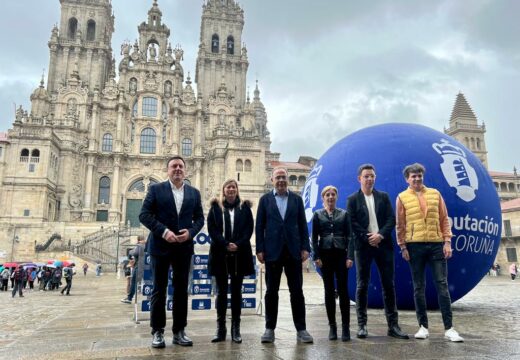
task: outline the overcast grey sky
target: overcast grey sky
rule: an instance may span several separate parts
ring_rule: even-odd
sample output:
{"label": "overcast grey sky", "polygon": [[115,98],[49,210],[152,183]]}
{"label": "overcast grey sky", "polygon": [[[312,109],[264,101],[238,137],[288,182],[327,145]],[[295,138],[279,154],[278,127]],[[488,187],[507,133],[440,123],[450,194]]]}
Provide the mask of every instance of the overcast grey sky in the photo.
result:
{"label": "overcast grey sky", "polygon": [[[486,140],[491,171],[512,171],[513,166],[520,167],[520,43],[517,38],[520,33],[520,1],[512,0],[385,0],[358,1],[344,0],[241,0],[245,15],[244,41],[247,45],[250,64],[248,76],[249,86],[254,90],[254,81],[258,77],[262,100],[267,110],[273,151],[282,152],[282,160],[296,161],[299,155],[319,156],[338,140],[352,132],[367,126],[388,122],[416,122],[441,130],[447,126],[457,93],[464,93],[480,122],[484,121],[487,129]],[[14,103],[29,108],[29,96],[39,82],[43,68],[48,68],[48,43],[52,26],[59,21],[60,0],[3,1],[0,17],[0,42],[4,49],[0,57],[0,132],[10,128],[14,118]],[[171,28],[171,44],[181,44],[185,52],[183,67],[193,75],[198,44],[202,0],[159,0],[164,22]],[[116,28],[112,45],[116,56],[123,41],[137,39],[137,25],[145,20],[153,0],[113,0]]]}

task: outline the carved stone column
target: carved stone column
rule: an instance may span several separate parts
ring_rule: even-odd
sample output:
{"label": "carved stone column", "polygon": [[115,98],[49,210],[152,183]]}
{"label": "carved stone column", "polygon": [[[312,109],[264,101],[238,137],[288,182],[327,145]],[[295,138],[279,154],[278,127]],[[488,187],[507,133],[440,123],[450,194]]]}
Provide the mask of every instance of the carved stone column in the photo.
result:
{"label": "carved stone column", "polygon": [[82,221],[87,222],[92,221],[93,219],[94,212],[92,208],[92,197],[93,175],[95,163],[94,160],[94,155],[89,154],[87,160],[87,172],[85,182],[85,190],[84,207],[82,213]]}

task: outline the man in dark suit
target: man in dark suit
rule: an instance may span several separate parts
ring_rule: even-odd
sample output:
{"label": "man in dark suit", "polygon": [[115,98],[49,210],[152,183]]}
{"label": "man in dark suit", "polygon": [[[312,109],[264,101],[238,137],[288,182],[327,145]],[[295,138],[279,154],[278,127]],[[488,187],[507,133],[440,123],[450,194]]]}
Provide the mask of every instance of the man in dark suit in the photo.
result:
{"label": "man in dark suit", "polygon": [[290,295],[293,319],[297,332],[297,341],[305,343],[312,343],[314,338],[306,331],[305,310],[305,302],[302,287],[303,283],[302,264],[309,256],[310,248],[309,237],[302,198],[294,193],[288,191],[287,185],[288,175],[286,168],[277,167],[273,170],[271,179],[274,189],[261,197],[257,211],[256,224],[256,252],[259,262],[265,264],[267,289],[265,296],[266,320],[266,329],[261,338],[261,343],[272,343],[275,339],[274,331],[277,323],[278,307],[278,293],[282,271],[286,274]]}
{"label": "man in dark suit", "polygon": [[151,185],[142,206],[139,218],[142,224],[150,230],[148,241],[148,247],[151,257],[151,265],[153,277],[153,288],[150,305],[151,313],[151,325],[153,337],[152,348],[165,348],[164,329],[166,322],[166,296],[169,268],[172,267],[173,273],[172,283],[174,288],[173,301],[173,343],[185,346],[192,346],[192,340],[186,336],[184,330],[187,324],[188,300],[187,290],[191,258],[193,254],[193,239],[204,225],[204,218],[200,193],[196,188],[184,183],[185,175],[185,162],[182,157],[174,156],[167,161],[168,181]]}
{"label": "man in dark suit", "polygon": [[401,339],[409,339],[408,335],[401,330],[398,324],[398,315],[396,305],[394,278],[394,255],[392,233],[395,227],[395,215],[388,194],[374,189],[375,179],[376,179],[375,168],[372,164],[362,164],[358,170],[358,180],[360,184],[360,190],[349,196],[347,210],[350,215],[354,242],[357,286],[356,293],[356,307],[358,322],[357,338],[364,338],[368,337],[367,324],[367,294],[372,261],[376,263],[380,277],[383,293],[383,298],[388,329],[387,335]]}

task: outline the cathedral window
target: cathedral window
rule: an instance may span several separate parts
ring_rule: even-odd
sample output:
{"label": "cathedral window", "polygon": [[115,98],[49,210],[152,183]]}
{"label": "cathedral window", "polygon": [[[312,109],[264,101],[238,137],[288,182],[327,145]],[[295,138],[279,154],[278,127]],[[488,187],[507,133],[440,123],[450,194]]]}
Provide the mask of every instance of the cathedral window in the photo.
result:
{"label": "cathedral window", "polygon": [[153,97],[144,97],[143,99],[142,110],[142,114],[143,116],[152,117],[156,117],[157,115],[157,99]]}
{"label": "cathedral window", "polygon": [[243,171],[243,161],[240,159],[239,158],[236,162],[236,171]]}
{"label": "cathedral window", "polygon": [[508,187],[509,192],[513,192],[515,191],[515,187],[514,183],[510,183],[509,182]]}
{"label": "cathedral window", "polygon": [[244,170],[247,172],[251,172],[252,168],[252,164],[250,160],[248,158],[246,161],[245,159]]}
{"label": "cathedral window", "polygon": [[297,176],[293,175],[292,174],[289,178],[289,181],[290,185],[296,186],[298,183]]}
{"label": "cathedral window", "polygon": [[113,146],[113,136],[109,133],[107,133],[103,135],[102,144],[102,151],[105,152],[112,152]]}
{"label": "cathedral window", "polygon": [[212,53],[219,53],[219,37],[217,34],[213,34],[211,42],[211,49]]}
{"label": "cathedral window", "polygon": [[73,40],[75,39],[77,31],[78,23],[77,19],[73,17],[69,19],[68,26],[68,39]]}
{"label": "cathedral window", "polygon": [[21,153],[20,154],[20,162],[28,162],[29,160],[29,150],[27,149],[22,149]]}
{"label": "cathedral window", "polygon": [[227,39],[227,54],[234,55],[234,40],[233,36],[229,35]]}
{"label": "cathedral window", "polygon": [[477,150],[481,150],[481,143],[479,138],[477,138],[476,141],[476,146]]}
{"label": "cathedral window", "polygon": [[100,178],[99,182],[98,203],[101,204],[109,204],[110,202],[110,178],[106,176],[104,176]]}
{"label": "cathedral window", "polygon": [[141,131],[140,147],[140,153],[145,154],[155,154],[156,150],[156,133],[154,129],[150,128],[146,128]]}
{"label": "cathedral window", "polygon": [[135,191],[136,192],[144,192],[145,190],[145,186],[142,179],[140,179],[135,181],[130,185],[129,190],[129,192]]}
{"label": "cathedral window", "polygon": [[95,39],[96,28],[96,24],[94,20],[89,20],[87,23],[87,41],[94,41]]}
{"label": "cathedral window", "polygon": [[191,156],[192,154],[192,140],[187,138],[184,138],[182,141],[182,156]]}
{"label": "cathedral window", "polygon": [[41,152],[37,149],[33,149],[31,153],[31,157],[30,162],[33,163],[39,163],[40,153]]}
{"label": "cathedral window", "polygon": [[298,181],[298,185],[301,186],[305,185],[306,179],[306,177],[304,176],[299,176]]}

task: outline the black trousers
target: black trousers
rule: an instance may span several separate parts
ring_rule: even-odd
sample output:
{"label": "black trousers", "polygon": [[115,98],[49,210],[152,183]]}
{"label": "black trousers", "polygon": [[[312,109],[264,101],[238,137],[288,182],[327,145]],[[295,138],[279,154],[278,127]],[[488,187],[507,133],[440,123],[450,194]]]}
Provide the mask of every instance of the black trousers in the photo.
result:
{"label": "black trousers", "polygon": [[216,306],[217,314],[217,321],[221,325],[225,324],[225,318],[227,307],[228,279],[229,274],[231,293],[231,305],[232,321],[236,322],[240,322],[242,299],[242,287],[244,276],[238,273],[237,264],[238,259],[236,254],[228,254],[225,259],[225,263],[216,265],[225,267],[225,271],[221,271],[216,274],[215,277],[217,289]]}
{"label": "black trousers", "polygon": [[290,298],[293,320],[295,326],[297,331],[306,330],[305,311],[305,302],[302,287],[303,283],[302,264],[300,259],[294,259],[290,254],[287,248],[284,248],[278,260],[274,261],[266,262],[266,285],[267,287],[265,297],[266,321],[266,328],[275,330],[277,323],[278,308],[279,298],[278,293],[280,284],[282,271],[285,271],[290,294]]}
{"label": "black trousers", "polygon": [[[321,270],[325,293],[325,303],[329,325],[336,325],[336,306],[335,295],[336,287],[338,292],[342,323],[344,325],[349,326],[350,322],[350,302],[347,283],[348,283],[348,270],[345,263],[347,259],[345,250],[337,249],[320,249],[320,258],[322,262]],[[336,278],[336,286],[335,285]]]}
{"label": "black trousers", "polygon": [[388,326],[390,327],[398,324],[398,315],[396,305],[396,300],[394,278],[394,253],[391,249],[370,247],[369,249],[355,250],[355,260],[357,269],[356,276],[357,283],[356,296],[356,308],[359,327],[367,324],[367,297],[368,287],[370,280],[371,265],[374,260],[377,267],[382,287],[384,308],[385,308],[385,314]]}
{"label": "black trousers", "polygon": [[66,285],[61,291],[62,294],[66,292],[68,295],[70,292],[72,280],[70,279],[66,279]]}
{"label": "black trousers", "polygon": [[150,306],[151,316],[150,325],[152,329],[152,334],[156,331],[163,332],[166,324],[166,302],[169,268],[172,267],[173,273],[172,281],[173,287],[173,307],[172,311],[173,321],[172,331],[175,333],[184,329],[187,324],[188,302],[188,283],[191,260],[191,252],[185,251],[176,251],[167,256],[151,256],[151,265],[153,281],[153,288],[151,296]]}

